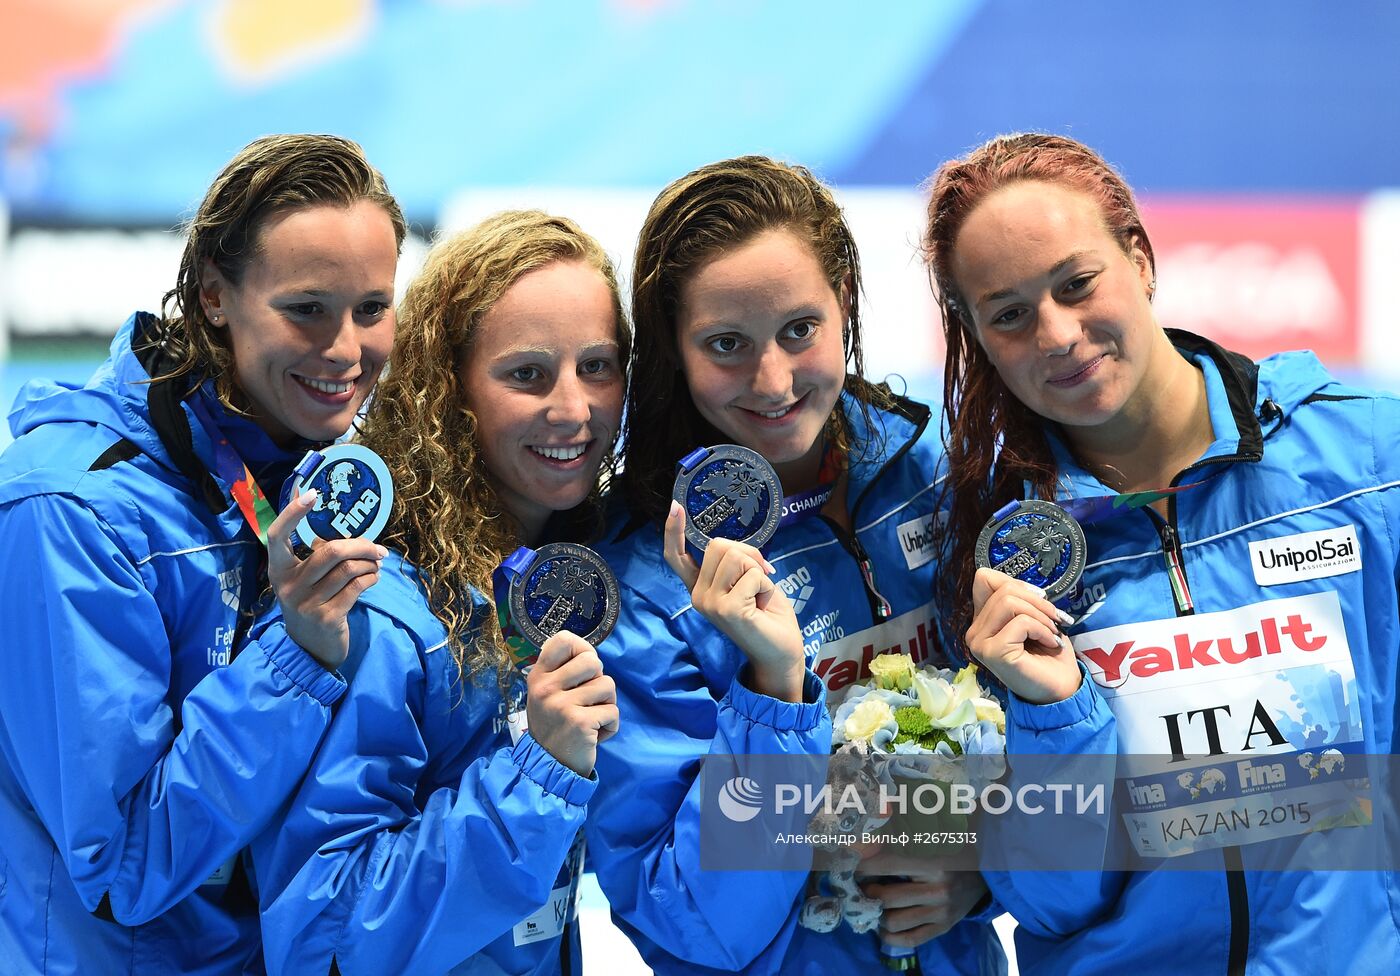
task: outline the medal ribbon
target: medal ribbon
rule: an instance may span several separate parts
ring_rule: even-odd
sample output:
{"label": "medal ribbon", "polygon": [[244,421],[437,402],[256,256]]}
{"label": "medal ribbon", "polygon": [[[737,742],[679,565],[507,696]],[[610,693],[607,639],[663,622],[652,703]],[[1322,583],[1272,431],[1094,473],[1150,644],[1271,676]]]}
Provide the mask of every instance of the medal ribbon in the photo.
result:
{"label": "medal ribbon", "polygon": [[215,455],[215,470],[219,477],[231,486],[230,493],[247,522],[263,545],[267,546],[267,531],[277,515],[250,470],[210,415],[201,392],[197,391],[187,401],[200,424],[213,443]]}
{"label": "medal ribbon", "polygon": [[844,455],[832,444],[828,443],[824,450],[818,476],[818,486],[807,491],[785,496],[782,500],[780,527],[795,523],[821,511],[830,499],[838,481],[845,468]]}
{"label": "medal ribbon", "polygon": [[[1195,487],[1202,482],[1194,482],[1190,484],[1162,489],[1085,497],[1049,502],[1063,509],[1081,525],[1090,524],[1114,517],[1125,512],[1143,508],[1156,501]],[[1012,500],[994,513],[992,518],[998,520],[1013,513],[1021,504],[1020,500]]]}
{"label": "medal ribbon", "polygon": [[[1146,507],[1154,502],[1193,488],[1204,482],[1199,482],[1153,490],[1091,496],[1051,502],[1061,508],[1081,525],[1103,521],[1126,512]],[[1185,610],[1194,606],[1182,569],[1173,551],[1168,550],[1168,577],[1178,608]],[[1020,505],[1020,500],[1013,500],[993,514],[993,519],[998,520],[1014,513]],[[1080,618],[1080,623],[1098,608],[1100,601],[1088,609]]]}
{"label": "medal ribbon", "polygon": [[533,664],[540,652],[516,627],[511,616],[509,593],[512,584],[529,568],[535,557],[535,550],[521,545],[493,571],[493,596],[495,601],[498,621],[503,639],[516,666],[523,671]]}
{"label": "medal ribbon", "polygon": [[1056,502],[1082,525],[1089,524],[1113,517],[1123,512],[1143,508],[1154,502],[1197,486],[1200,482],[1194,482],[1190,484],[1153,490],[1077,498]]}

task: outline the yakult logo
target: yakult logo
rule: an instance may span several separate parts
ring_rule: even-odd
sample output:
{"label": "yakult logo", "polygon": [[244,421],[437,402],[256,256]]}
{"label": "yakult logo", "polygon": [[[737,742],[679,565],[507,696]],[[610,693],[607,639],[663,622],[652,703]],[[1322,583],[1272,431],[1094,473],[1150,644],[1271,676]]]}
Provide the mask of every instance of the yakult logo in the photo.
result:
{"label": "yakult logo", "polygon": [[[1293,667],[1331,657],[1333,642],[1344,652],[1346,643],[1336,593],[1329,592],[1260,603],[1229,611],[1118,626],[1076,636],[1073,644],[1096,684],[1114,690],[1127,682],[1148,680],[1154,687],[1163,682],[1190,684],[1239,672],[1250,674]],[[1133,685],[1129,690],[1146,690]]]}
{"label": "yakult logo", "polygon": [[1337,528],[1298,534],[1249,543],[1251,563],[1256,583],[1265,586],[1323,578],[1354,572],[1362,568],[1359,546],[1354,526],[1348,525]]}
{"label": "yakult logo", "polygon": [[872,659],[882,653],[908,653],[917,667],[939,650],[938,637],[938,619],[931,600],[928,604],[877,625],[838,639],[824,642],[818,650],[818,656],[811,664],[812,669],[827,686],[829,708],[837,708],[846,688],[857,682],[872,678],[869,666]]}
{"label": "yakult logo", "polygon": [[1080,652],[1097,683],[1110,687],[1122,682],[1128,672],[1141,678],[1181,669],[1238,664],[1267,655],[1280,655],[1287,649],[1308,652],[1320,650],[1327,642],[1326,636],[1312,636],[1313,625],[1296,613],[1282,620],[1272,617],[1263,618],[1258,628],[1244,633],[1202,637],[1199,633],[1186,630],[1176,633],[1168,646],[1139,645],[1133,640],[1118,642],[1112,648],[1090,647]]}

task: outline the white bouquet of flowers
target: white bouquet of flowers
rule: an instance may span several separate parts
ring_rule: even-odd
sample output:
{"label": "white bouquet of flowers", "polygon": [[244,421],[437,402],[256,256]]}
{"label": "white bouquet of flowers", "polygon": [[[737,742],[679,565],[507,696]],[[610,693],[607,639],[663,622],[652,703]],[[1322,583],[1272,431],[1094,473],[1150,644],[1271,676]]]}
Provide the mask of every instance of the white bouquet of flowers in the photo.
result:
{"label": "white bouquet of flowers", "polygon": [[[1004,771],[1005,717],[1001,706],[978,681],[976,664],[955,671],[930,667],[916,668],[909,655],[885,654],[871,660],[872,682],[852,687],[833,718],[833,757],[828,778],[831,797],[837,798],[836,811],[818,813],[810,828],[814,834],[833,836],[859,834],[883,826],[890,815],[880,807],[882,787],[893,789],[898,779],[971,784],[980,789]],[[834,843],[823,847],[833,866],[826,873],[814,873],[800,923],[814,931],[831,932],[844,920],[857,932],[872,932],[880,922],[881,903],[864,895],[854,880],[860,852]],[[959,760],[966,756],[990,757],[973,765]]]}

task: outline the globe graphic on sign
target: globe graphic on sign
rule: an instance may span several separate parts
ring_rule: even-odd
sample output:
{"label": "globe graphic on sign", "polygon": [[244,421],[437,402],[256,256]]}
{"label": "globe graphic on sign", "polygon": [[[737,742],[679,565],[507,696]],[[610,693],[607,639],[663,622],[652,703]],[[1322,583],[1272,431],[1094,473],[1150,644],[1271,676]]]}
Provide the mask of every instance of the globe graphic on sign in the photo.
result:
{"label": "globe graphic on sign", "polygon": [[307,520],[316,535],[323,539],[352,538],[361,535],[372,520],[358,510],[363,489],[373,487],[375,479],[362,463],[354,459],[344,459],[327,466],[313,478],[309,487],[319,489],[320,495],[314,508],[307,516]]}

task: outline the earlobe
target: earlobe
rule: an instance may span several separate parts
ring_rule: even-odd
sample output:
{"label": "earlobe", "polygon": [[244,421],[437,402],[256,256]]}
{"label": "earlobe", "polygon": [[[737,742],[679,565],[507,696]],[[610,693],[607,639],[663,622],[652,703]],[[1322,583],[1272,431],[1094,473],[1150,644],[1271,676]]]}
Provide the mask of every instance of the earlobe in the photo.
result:
{"label": "earlobe", "polygon": [[207,259],[202,266],[200,280],[200,306],[208,322],[215,327],[222,327],[226,324],[222,304],[226,284],[222,274]]}

